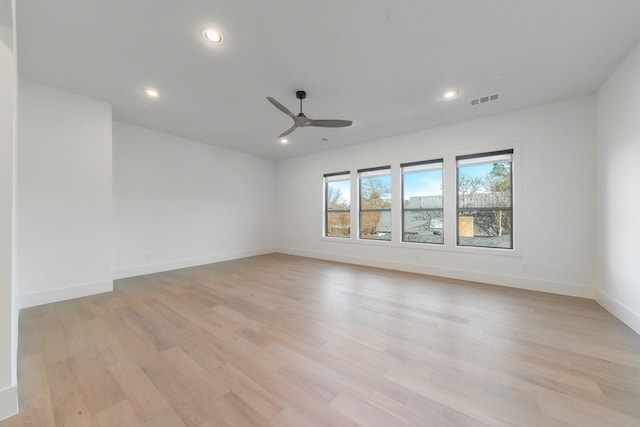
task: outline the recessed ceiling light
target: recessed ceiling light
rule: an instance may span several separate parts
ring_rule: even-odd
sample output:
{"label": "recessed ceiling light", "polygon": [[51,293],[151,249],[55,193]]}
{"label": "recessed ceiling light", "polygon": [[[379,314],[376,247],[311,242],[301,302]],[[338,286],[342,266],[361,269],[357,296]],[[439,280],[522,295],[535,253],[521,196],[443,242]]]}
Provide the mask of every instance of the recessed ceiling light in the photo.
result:
{"label": "recessed ceiling light", "polygon": [[442,98],[445,99],[452,99],[456,97],[460,93],[456,90],[448,90],[442,94]]}
{"label": "recessed ceiling light", "polygon": [[159,96],[159,91],[153,88],[148,88],[144,90],[144,93],[149,97],[154,98],[158,98]]}
{"label": "recessed ceiling light", "polygon": [[220,32],[217,31],[212,29],[205,29],[203,33],[204,38],[208,41],[213,44],[220,44],[223,42],[223,38]]}
{"label": "recessed ceiling light", "polygon": [[282,144],[287,144],[289,142],[288,139],[284,138],[280,138],[279,142]]}

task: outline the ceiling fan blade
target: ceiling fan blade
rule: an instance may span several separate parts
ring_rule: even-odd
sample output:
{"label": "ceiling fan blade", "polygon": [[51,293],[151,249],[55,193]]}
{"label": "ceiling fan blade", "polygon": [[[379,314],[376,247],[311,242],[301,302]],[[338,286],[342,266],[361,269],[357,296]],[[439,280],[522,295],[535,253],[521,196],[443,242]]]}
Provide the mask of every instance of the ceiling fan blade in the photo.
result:
{"label": "ceiling fan blade", "polygon": [[291,117],[295,119],[295,115],[289,110],[275,99],[271,97],[267,97],[267,100],[271,102],[274,106],[284,113]]}
{"label": "ceiling fan blade", "polygon": [[277,137],[280,138],[284,137],[286,136],[293,132],[293,131],[299,126],[295,125],[293,126],[284,132],[280,135]]}
{"label": "ceiling fan blade", "polygon": [[344,127],[351,126],[353,122],[348,120],[326,120],[322,119],[318,120],[312,119],[308,121],[307,126],[328,127]]}

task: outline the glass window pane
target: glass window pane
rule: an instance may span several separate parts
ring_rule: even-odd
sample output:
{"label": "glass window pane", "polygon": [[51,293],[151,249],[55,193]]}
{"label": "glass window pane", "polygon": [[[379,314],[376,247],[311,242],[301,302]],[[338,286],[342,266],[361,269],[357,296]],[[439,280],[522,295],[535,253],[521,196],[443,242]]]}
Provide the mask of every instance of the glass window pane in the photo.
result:
{"label": "glass window pane", "polygon": [[382,175],[384,176],[364,177],[360,177],[360,193],[361,199],[360,208],[361,210],[372,209],[391,209],[391,175]]}
{"label": "glass window pane", "polygon": [[[403,194],[405,202],[405,208],[442,208],[442,194],[443,190],[442,183],[442,169],[410,173],[403,174]],[[416,200],[412,205],[411,198],[430,198],[427,200]]]}
{"label": "glass window pane", "polygon": [[512,226],[512,168],[511,153],[497,157],[493,156],[479,157],[463,161],[458,160],[458,246],[470,246],[513,249]]}
{"label": "glass window pane", "polygon": [[463,246],[469,246],[499,248],[512,248],[512,211],[510,210],[499,210],[467,211],[463,210],[459,211],[458,220],[458,245]]}
{"label": "glass window pane", "polygon": [[403,221],[403,241],[408,242],[441,244],[444,242],[443,237],[443,211],[405,211]]}
{"label": "glass window pane", "polygon": [[350,210],[350,180],[346,180],[336,181],[331,181],[326,183],[326,202],[327,210]]}
{"label": "glass window pane", "polygon": [[458,168],[458,208],[479,208],[512,207],[511,195],[512,193],[511,182],[511,162],[500,162],[498,163],[473,165],[469,166],[462,166]]}
{"label": "glass window pane", "polygon": [[402,241],[407,242],[443,244],[443,183],[442,162],[427,164],[428,168],[421,166],[403,168],[403,230]]}
{"label": "glass window pane", "polygon": [[350,212],[327,212],[326,237],[350,237]]}
{"label": "glass window pane", "polygon": [[360,217],[360,239],[384,240],[391,241],[391,211],[382,211],[380,212],[361,212]]}
{"label": "glass window pane", "polygon": [[324,216],[325,220],[324,229],[324,235],[327,237],[350,237],[350,233],[351,183],[349,172],[348,173],[338,174],[325,175],[325,211]]}

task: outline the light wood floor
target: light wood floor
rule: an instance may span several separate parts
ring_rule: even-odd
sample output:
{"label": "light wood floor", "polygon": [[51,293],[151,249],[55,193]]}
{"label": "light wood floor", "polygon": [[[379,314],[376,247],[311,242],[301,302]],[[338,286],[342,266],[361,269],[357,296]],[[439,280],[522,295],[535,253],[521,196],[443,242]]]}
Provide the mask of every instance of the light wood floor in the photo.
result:
{"label": "light wood floor", "polygon": [[274,254],[116,281],[115,292],[22,310],[20,320],[19,351],[19,389],[21,414],[0,423],[1,427],[30,426],[241,426],[264,425],[301,427],[311,425],[342,426],[640,426],[640,337],[593,301]]}

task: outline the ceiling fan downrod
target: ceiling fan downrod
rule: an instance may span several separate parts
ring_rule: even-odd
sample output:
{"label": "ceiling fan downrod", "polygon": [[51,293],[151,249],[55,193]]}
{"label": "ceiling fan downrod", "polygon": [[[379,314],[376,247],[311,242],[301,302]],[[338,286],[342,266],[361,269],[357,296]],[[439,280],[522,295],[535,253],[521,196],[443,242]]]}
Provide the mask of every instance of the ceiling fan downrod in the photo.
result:
{"label": "ceiling fan downrod", "polygon": [[306,92],[302,90],[298,90],[296,93],[296,96],[300,103],[300,112],[298,115],[298,117],[306,117],[302,111],[302,100],[305,99],[306,99]]}

